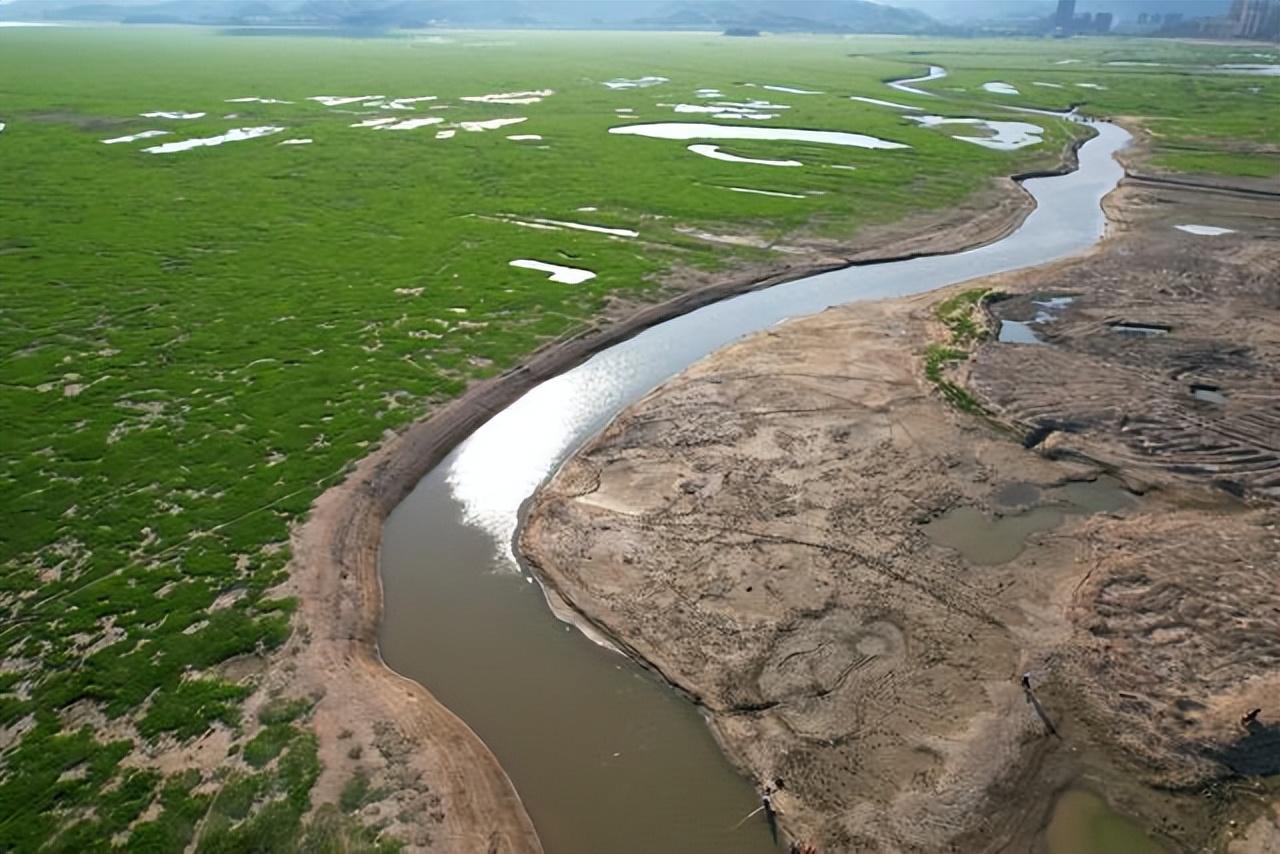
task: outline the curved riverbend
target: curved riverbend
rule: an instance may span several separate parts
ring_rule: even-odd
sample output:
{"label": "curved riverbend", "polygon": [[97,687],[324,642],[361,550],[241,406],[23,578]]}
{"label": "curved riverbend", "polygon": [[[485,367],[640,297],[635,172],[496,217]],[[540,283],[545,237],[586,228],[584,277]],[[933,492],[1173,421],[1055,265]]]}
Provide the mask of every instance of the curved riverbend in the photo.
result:
{"label": "curved riverbend", "polygon": [[1124,174],[1112,157],[1130,138],[1119,126],[1099,122],[1096,136],[1079,149],[1077,172],[1023,182],[1038,206],[1015,232],[999,241],[964,252],[859,266],[811,276],[718,302],[651,327],[536,387],[495,415],[436,466],[387,520],[380,556],[385,595],[380,645],[388,665],[425,685],[488,743],[515,783],[550,854],[648,854],[655,851],[751,854],[777,850],[759,818],[734,826],[758,804],[753,788],[724,759],[694,707],[642,667],[583,638],[550,616],[541,592],[511,554],[521,506],[568,455],[626,406],[691,363],[742,336],[837,304],[920,293],[973,278],[1044,263],[1085,250],[1099,240],[1107,225],[1099,203]]}
{"label": "curved riverbend", "polygon": [[896,80],[887,82],[888,86],[902,92],[919,95],[934,96],[935,93],[910,86],[909,84],[927,82],[948,76],[946,71],[942,66],[931,65],[927,74],[923,76]]}

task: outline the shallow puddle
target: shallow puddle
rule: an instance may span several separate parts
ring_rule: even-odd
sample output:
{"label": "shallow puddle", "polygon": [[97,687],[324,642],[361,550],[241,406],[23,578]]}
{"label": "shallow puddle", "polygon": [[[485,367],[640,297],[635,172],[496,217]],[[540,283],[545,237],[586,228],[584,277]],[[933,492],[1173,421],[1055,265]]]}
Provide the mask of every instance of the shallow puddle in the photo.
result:
{"label": "shallow puddle", "polygon": [[306,100],[311,101],[318,101],[327,106],[343,106],[349,104],[359,104],[363,101],[380,101],[385,99],[386,95],[313,95]]}
{"label": "shallow puddle", "polygon": [[853,100],[874,105],[897,109],[912,111],[921,111],[922,108],[874,98],[861,96],[851,96],[849,100]]}
{"label": "shallow puddle", "polygon": [[1168,849],[1150,837],[1137,822],[1113,810],[1102,798],[1087,790],[1071,789],[1059,796],[1045,835],[1047,854],[1168,854]]}
{"label": "shallow puddle", "polygon": [[1014,150],[1043,142],[1041,135],[1045,132],[1041,126],[1025,122],[992,120],[976,118],[950,118],[933,115],[924,116],[905,116],[904,118],[918,123],[926,127],[935,127],[947,125],[972,125],[991,131],[992,137],[953,136],[958,140],[997,150]]}
{"label": "shallow puddle", "polygon": [[997,340],[1001,343],[1034,344],[1042,344],[1046,343],[1034,332],[1031,322],[1026,322],[1007,320],[1001,320]]}
{"label": "shallow puddle", "polygon": [[797,199],[803,199],[807,197],[802,194],[798,194],[749,188],[735,187],[722,187],[721,189],[742,193],[753,194],[775,197]]}
{"label": "shallow puddle", "polygon": [[[543,218],[520,219],[510,214],[505,214],[494,217],[481,217],[512,224],[526,228],[551,231],[556,231],[564,229],[583,231],[607,235],[611,237],[632,238],[639,236],[638,232],[632,229],[596,225]],[[591,208],[592,212],[597,209]]]}
{"label": "shallow puddle", "polygon": [[100,141],[107,145],[126,143],[170,134],[170,131],[158,130],[147,130],[133,134]]}
{"label": "shallow puddle", "polygon": [[1020,91],[1010,84],[996,81],[982,84],[982,89],[987,92],[1004,95],[1019,95]]}
{"label": "shallow puddle", "polygon": [[618,78],[602,83],[608,88],[617,90],[618,89],[647,88],[669,82],[669,78],[658,76],[647,76],[633,79],[623,78]]}
{"label": "shallow puddle", "polygon": [[139,114],[141,117],[150,118],[158,118],[180,120],[191,120],[205,117],[208,113],[202,112],[164,111],[156,111]]}
{"label": "shallow puddle", "polygon": [[767,101],[737,102],[720,102],[709,104],[658,104],[659,107],[671,107],[677,113],[709,114],[714,118],[729,119],[766,120],[778,118],[779,112],[763,112],[763,110],[785,110],[791,108],[787,105],[773,104]]}
{"label": "shallow puddle", "polygon": [[[1006,563],[1017,557],[1025,548],[1028,536],[1057,528],[1068,515],[1114,512],[1133,505],[1134,499],[1116,479],[1103,476],[1093,481],[1071,482],[1046,490],[1040,504],[1015,513],[990,515],[972,506],[955,507],[921,527],[923,532],[936,544],[958,551],[968,563],[976,565],[996,565]],[[1008,505],[1029,503],[1007,499],[1029,494],[1034,485],[1019,483],[1005,486],[995,496],[996,502]]]}
{"label": "shallow puddle", "polygon": [[1182,224],[1173,226],[1178,230],[1195,235],[1202,236],[1218,236],[1228,234],[1235,233],[1233,229],[1221,227],[1193,224]]}
{"label": "shallow puddle", "polygon": [[1280,65],[1272,64],[1240,63],[1234,63],[1232,64],[1224,64],[1217,66],[1218,68],[1232,73],[1251,74],[1267,76],[1280,76]]}
{"label": "shallow puddle", "polygon": [[668,122],[614,127],[609,130],[610,134],[643,136],[650,138],[675,140],[716,139],[811,142],[874,149],[906,149],[912,146],[867,135],[840,131],[815,130],[769,127],[756,127],[694,123]]}
{"label": "shallow puddle", "polygon": [[742,157],[722,151],[719,146],[708,144],[696,144],[688,146],[688,150],[696,154],[718,160],[729,162],[774,166],[793,167],[803,166],[801,162],[793,160],[772,160]]}
{"label": "shallow puddle", "polygon": [[1219,405],[1225,405],[1227,401],[1226,396],[1215,386],[1193,384],[1191,387],[1191,393],[1194,398],[1201,401]]}
{"label": "shallow puddle", "polygon": [[997,338],[998,342],[1005,343],[1040,344],[1046,343],[1031,327],[1056,320],[1059,312],[1074,302],[1076,297],[1060,296],[1036,300],[1032,299],[1032,304],[1040,308],[1032,320],[1022,321],[1001,319]]}
{"label": "shallow puddle", "polygon": [[711,105],[672,104],[658,104],[659,107],[672,107],[675,113],[691,113],[708,114],[714,118],[731,119],[766,120],[776,118],[778,114],[774,113],[761,113],[748,110]]}
{"label": "shallow puddle", "polygon": [[1132,321],[1116,321],[1108,324],[1110,329],[1117,333],[1138,336],[1154,336],[1168,334],[1172,328],[1163,324],[1147,323]]}
{"label": "shallow puddle", "polygon": [[1054,312],[1058,311],[1070,305],[1075,301],[1075,297],[1069,296],[1058,296],[1037,300],[1033,300],[1034,304],[1042,307],[1049,311]]}
{"label": "shallow puddle", "polygon": [[334,96],[322,95],[320,96],[310,96],[308,100],[316,101],[326,106],[339,106],[369,101],[376,101],[383,100],[386,96],[378,95],[352,96]]}
{"label": "shallow puddle", "polygon": [[1037,485],[1022,481],[1014,481],[1003,485],[995,492],[993,499],[996,503],[1006,506],[1015,506],[1033,504],[1040,498],[1041,490]]}
{"label": "shallow puddle", "polygon": [[498,93],[475,96],[464,96],[459,99],[463,101],[496,104],[519,105],[526,105],[538,103],[544,99],[554,94],[554,90],[544,89],[518,92]]}
{"label": "shallow puddle", "polygon": [[1073,481],[1054,487],[1046,492],[1049,500],[1062,503],[1066,512],[1072,514],[1109,513],[1132,507],[1136,504],[1136,497],[1126,489],[1122,482],[1110,476],[1104,475],[1092,481]]}
{"label": "shallow puddle", "polygon": [[1051,530],[1061,524],[1066,515],[1060,509],[1049,507],[1036,507],[1016,514],[989,516],[974,507],[962,506],[951,509],[938,518],[922,526],[922,530],[934,543],[957,551],[968,563],[976,565],[996,565],[1006,563],[1014,559],[1024,550],[1027,538],[1033,534]]}
{"label": "shallow puddle", "polygon": [[385,131],[400,130],[411,130],[423,127],[442,123],[444,120],[439,117],[429,117],[397,121],[393,124],[383,124],[375,129]]}
{"label": "shallow puddle", "polygon": [[535,270],[549,274],[550,281],[559,283],[576,284],[595,278],[596,274],[588,270],[527,259],[518,259],[510,262],[510,266]]}
{"label": "shallow puddle", "polygon": [[281,127],[267,126],[240,128],[234,129],[213,137],[189,139],[167,143],[142,149],[145,153],[156,154],[172,153],[202,147],[210,147],[229,142],[245,141],[274,134],[285,129]]}
{"label": "shallow puddle", "polygon": [[462,130],[470,132],[480,132],[497,129],[507,126],[521,123],[527,121],[527,117],[494,119],[482,121],[469,121],[459,122],[458,125]]}
{"label": "shallow puddle", "polygon": [[761,88],[768,90],[781,92],[790,94],[807,95],[814,95],[825,94],[821,91],[802,89],[779,85],[761,84]]}
{"label": "shallow puddle", "polygon": [[607,225],[591,225],[584,223],[571,223],[561,219],[546,219],[534,218],[531,222],[562,228],[569,228],[583,232],[594,232],[598,234],[608,234],[613,237],[640,237],[640,232],[629,228],[612,228]]}

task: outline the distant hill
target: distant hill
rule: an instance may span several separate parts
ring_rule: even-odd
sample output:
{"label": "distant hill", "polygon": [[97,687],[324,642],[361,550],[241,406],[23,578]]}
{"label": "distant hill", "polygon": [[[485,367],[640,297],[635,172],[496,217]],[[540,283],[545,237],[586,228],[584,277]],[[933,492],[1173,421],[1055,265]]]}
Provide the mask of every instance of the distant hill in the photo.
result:
{"label": "distant hill", "polygon": [[[1046,18],[1052,15],[1056,7],[1056,0],[890,0],[894,5],[924,12],[945,23],[967,23],[1015,18]],[[1077,0],[1077,13],[1111,12],[1119,21],[1133,21],[1141,14],[1157,14],[1176,13],[1188,18],[1220,16],[1229,12],[1230,0]]]}
{"label": "distant hill", "polygon": [[640,19],[636,23],[657,28],[754,29],[769,31],[863,32],[886,33],[922,33],[939,31],[939,25],[929,16],[919,11],[857,0],[754,0],[738,0],[734,2],[718,2],[714,0],[688,0],[669,4],[666,14]]}
{"label": "distant hill", "polygon": [[0,7],[0,19],[135,22],[166,22],[230,26],[318,26],[384,28],[435,26],[749,30],[805,32],[938,33],[942,27],[926,13],[864,0],[158,0],[119,0],[87,3],[82,0],[16,0]]}

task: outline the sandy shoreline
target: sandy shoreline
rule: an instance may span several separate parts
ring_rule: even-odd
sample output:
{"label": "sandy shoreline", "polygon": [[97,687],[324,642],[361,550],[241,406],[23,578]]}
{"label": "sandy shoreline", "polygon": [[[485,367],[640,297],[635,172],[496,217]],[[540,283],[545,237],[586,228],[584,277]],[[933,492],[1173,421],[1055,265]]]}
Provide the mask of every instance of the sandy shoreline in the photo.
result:
{"label": "sandy shoreline", "polygon": [[[462,395],[388,440],[357,464],[343,482],[324,492],[293,536],[294,558],[286,590],[300,599],[298,632],[282,654],[286,675],[269,681],[271,690],[320,696],[314,715],[324,770],[312,799],[318,804],[335,802],[344,784],[357,769],[391,792],[390,805],[427,804],[431,819],[393,824],[387,832],[405,840],[412,850],[434,850],[442,842],[452,851],[540,853],[536,833],[508,777],[483,742],[424,688],[387,668],[376,649],[382,597],[377,554],[384,520],[425,474],[495,412],[540,383],[586,360],[594,353],[665,320],[728,297],[842,267],[955,252],[997,241],[1015,229],[1035,205],[1014,178],[999,179],[960,205],[942,211],[921,213],[898,223],[865,229],[846,249],[814,244],[807,255],[786,257],[772,264],[706,280],[699,277],[677,283],[685,291],[656,305],[621,305],[622,316],[543,347],[514,369],[473,386]],[[1080,142],[1065,149],[1061,168],[1018,178],[1071,171]]]}

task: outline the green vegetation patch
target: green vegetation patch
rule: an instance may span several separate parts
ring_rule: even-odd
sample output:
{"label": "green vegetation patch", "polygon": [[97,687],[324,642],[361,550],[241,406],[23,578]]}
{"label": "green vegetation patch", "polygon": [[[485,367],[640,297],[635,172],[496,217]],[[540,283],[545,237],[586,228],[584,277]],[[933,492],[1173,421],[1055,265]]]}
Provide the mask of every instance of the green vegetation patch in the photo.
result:
{"label": "green vegetation patch", "polygon": [[982,312],[982,305],[992,292],[984,287],[964,291],[941,302],[935,309],[935,315],[949,330],[952,345],[966,347],[985,339],[989,333]]}
{"label": "green vegetation patch", "polygon": [[970,414],[983,414],[986,410],[970,392],[947,377],[947,367],[967,360],[974,346],[987,338],[988,330],[983,317],[983,304],[994,295],[990,289],[978,288],[963,291],[944,300],[935,307],[935,317],[948,329],[948,340],[946,344],[932,343],[926,349],[924,367],[926,377],[953,407]]}

